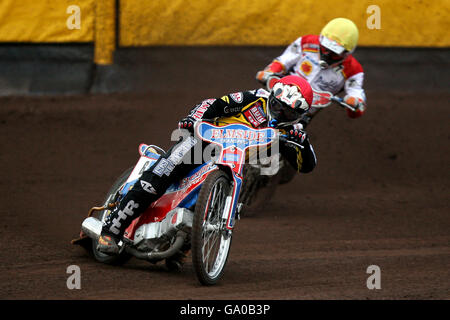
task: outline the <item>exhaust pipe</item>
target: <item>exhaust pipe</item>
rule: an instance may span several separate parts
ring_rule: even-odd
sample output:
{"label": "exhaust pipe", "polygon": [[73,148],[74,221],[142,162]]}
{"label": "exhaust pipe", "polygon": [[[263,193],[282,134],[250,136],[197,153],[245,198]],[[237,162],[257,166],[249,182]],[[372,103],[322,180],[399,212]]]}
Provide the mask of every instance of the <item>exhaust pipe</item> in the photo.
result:
{"label": "exhaust pipe", "polygon": [[136,257],[136,258],[146,260],[152,262],[156,262],[171,256],[180,250],[184,243],[187,235],[187,233],[181,230],[177,232],[176,239],[172,246],[168,249],[164,251],[160,252],[143,252],[131,247],[125,247],[125,251],[130,254]]}
{"label": "exhaust pipe", "polygon": [[[143,252],[129,246],[125,246],[124,250],[137,258],[145,260],[152,262],[161,260],[171,256],[180,250],[184,243],[187,236],[186,232],[179,230],[176,235],[176,239],[172,246],[168,249],[164,251],[158,252]],[[94,217],[88,217],[83,221],[81,229],[89,238],[95,239],[95,240],[99,238],[102,230],[102,222]]]}

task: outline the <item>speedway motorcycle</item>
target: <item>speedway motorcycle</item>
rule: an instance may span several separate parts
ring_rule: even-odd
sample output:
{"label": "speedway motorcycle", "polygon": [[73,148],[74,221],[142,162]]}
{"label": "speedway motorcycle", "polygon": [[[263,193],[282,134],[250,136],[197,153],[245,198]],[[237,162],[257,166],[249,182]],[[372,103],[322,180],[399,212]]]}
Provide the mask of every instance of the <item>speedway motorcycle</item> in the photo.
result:
{"label": "speedway motorcycle", "polygon": [[221,278],[229,255],[233,231],[242,204],[239,201],[243,179],[243,170],[245,161],[252,148],[264,148],[273,147],[280,140],[280,131],[270,127],[258,129],[242,124],[230,124],[221,126],[207,122],[201,122],[195,126],[196,136],[208,143],[218,146],[217,156],[195,168],[185,177],[170,186],[162,197],[153,203],[143,214],[136,218],[126,230],[119,244],[120,252],[116,255],[108,255],[97,250],[98,239],[105,219],[127,193],[144,171],[152,166],[165,151],[154,145],[141,144],[139,148],[140,158],[136,165],[123,173],[116,181],[107,194],[103,205],[90,210],[87,218],[82,222],[80,238],[72,241],[73,244],[80,244],[91,250],[97,261],[109,264],[121,264],[132,256],[154,263],[165,260],[166,266],[170,269],[174,268],[174,257],[191,249],[193,266],[199,281],[204,285],[213,285]]}
{"label": "speedway motorcycle", "polygon": [[[243,216],[249,216],[253,214],[272,196],[277,185],[290,182],[296,174],[295,170],[282,158],[280,154],[276,154],[272,157],[278,157],[278,161],[279,165],[275,167],[270,165],[274,159],[266,158],[256,164],[246,164],[244,167],[244,184],[242,188],[240,200],[243,208],[241,214]],[[342,107],[355,111],[355,108],[345,103],[342,98],[335,96],[330,92],[324,91],[313,90],[313,98],[312,107],[319,108],[325,108],[334,103]],[[278,77],[273,77],[267,82],[270,91],[271,82],[278,79]],[[269,170],[268,166],[275,169]]]}

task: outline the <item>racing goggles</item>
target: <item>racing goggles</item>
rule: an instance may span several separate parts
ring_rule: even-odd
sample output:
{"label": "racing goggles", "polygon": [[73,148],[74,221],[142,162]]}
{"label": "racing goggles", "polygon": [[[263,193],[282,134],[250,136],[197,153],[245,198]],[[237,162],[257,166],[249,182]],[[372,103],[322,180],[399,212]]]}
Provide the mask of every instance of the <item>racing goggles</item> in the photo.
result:
{"label": "racing goggles", "polygon": [[325,61],[330,66],[340,62],[345,59],[349,52],[345,48],[334,41],[327,38],[328,37],[321,36],[320,41],[320,56],[321,60]]}
{"label": "racing goggles", "polygon": [[342,53],[343,54],[338,54],[330,50],[325,47],[321,46],[321,58],[327,61],[327,62],[329,61],[334,62],[342,60],[345,56],[346,52]]}
{"label": "racing goggles", "polygon": [[269,113],[272,118],[277,120],[279,124],[288,122],[288,123],[296,121],[302,116],[303,110],[297,110],[283,103],[272,94],[269,96],[269,100],[268,109]]}

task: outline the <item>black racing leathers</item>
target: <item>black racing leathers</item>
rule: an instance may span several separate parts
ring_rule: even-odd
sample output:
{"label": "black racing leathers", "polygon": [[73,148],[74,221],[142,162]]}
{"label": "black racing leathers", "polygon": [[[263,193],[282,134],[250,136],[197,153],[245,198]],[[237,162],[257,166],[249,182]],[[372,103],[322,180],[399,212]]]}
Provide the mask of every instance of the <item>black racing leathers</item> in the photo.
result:
{"label": "black racing leathers", "polygon": [[[267,116],[267,102],[269,94],[266,90],[262,89],[235,93],[224,96],[219,99],[208,99],[199,104],[190,111],[189,116],[197,120],[207,119],[212,120],[220,117],[221,122],[225,120],[230,123],[235,123],[237,122],[244,123],[253,127],[264,127],[268,125]],[[303,149],[287,144],[282,143],[280,147],[280,152],[285,159],[299,172],[306,173],[313,170],[317,162],[314,151],[308,139],[305,140]]]}
{"label": "black racing leathers", "polygon": [[[117,238],[121,237],[126,229],[134,219],[147,209],[149,205],[163,195],[168,187],[185,176],[190,171],[207,159],[194,160],[193,151],[196,147],[203,151],[207,144],[191,136],[178,141],[167,153],[163,155],[148,169],[144,171],[142,175],[121,201],[118,206],[106,219],[103,225],[102,233],[111,235]],[[195,121],[202,120],[216,121],[222,123],[242,123],[255,128],[266,127],[268,123],[267,108],[268,92],[262,89],[250,91],[233,93],[218,99],[208,99],[201,102],[192,109],[188,116]],[[286,143],[280,142],[280,154],[299,172],[306,173],[312,171],[316,164],[316,157],[308,139],[303,142],[303,149]]]}

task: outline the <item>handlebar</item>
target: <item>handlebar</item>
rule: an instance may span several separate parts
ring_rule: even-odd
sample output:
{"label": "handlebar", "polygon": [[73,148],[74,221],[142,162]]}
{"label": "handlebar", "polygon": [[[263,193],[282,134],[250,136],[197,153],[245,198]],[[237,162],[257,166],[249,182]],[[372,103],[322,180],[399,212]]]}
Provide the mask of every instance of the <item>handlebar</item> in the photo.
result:
{"label": "handlebar", "polygon": [[351,110],[351,111],[355,111],[357,110],[353,107],[344,102],[345,101],[341,98],[337,96],[332,96],[330,100],[336,103],[345,108],[347,108]]}
{"label": "handlebar", "polygon": [[[305,147],[297,143],[287,139],[289,135],[285,134],[279,133],[278,138],[279,136],[279,140],[285,143],[294,145],[302,149]],[[218,123],[229,124],[228,122],[224,122],[216,119],[202,119],[202,122],[213,124],[213,122]]]}
{"label": "handlebar", "polygon": [[[337,96],[332,95],[330,92],[322,92],[325,93],[330,96],[329,101],[337,103],[339,105],[352,111],[356,111],[356,108],[353,107],[345,103],[343,99]],[[274,81],[281,79],[280,78],[279,76],[278,76],[273,75],[267,79],[266,83],[265,83],[267,90],[271,91]],[[329,105],[330,104],[327,104],[323,106],[314,106],[313,104],[313,107],[323,108]],[[313,89],[313,92],[318,93],[321,91],[317,91]]]}

